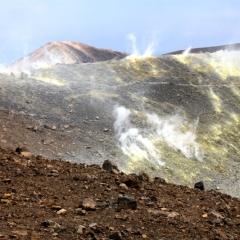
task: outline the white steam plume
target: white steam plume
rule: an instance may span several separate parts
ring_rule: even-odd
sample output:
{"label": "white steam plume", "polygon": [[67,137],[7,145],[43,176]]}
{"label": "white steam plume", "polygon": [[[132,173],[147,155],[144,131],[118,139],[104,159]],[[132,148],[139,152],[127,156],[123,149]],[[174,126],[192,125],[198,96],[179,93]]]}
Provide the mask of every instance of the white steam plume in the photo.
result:
{"label": "white steam plume", "polygon": [[[158,148],[154,145],[154,141],[163,142],[176,151],[179,150],[185,157],[202,161],[203,157],[203,153],[199,145],[196,141],[196,128],[198,124],[198,120],[193,123],[188,123],[183,117],[178,114],[164,118],[159,117],[157,114],[146,114],[147,118],[146,122],[144,124],[144,128],[138,128],[131,124],[131,111],[122,106],[118,106],[114,108],[115,124],[114,122],[114,128],[119,146],[124,154],[135,160],[147,160],[159,166],[165,165],[161,158],[161,153]],[[185,126],[185,130],[183,126]]]}
{"label": "white steam plume", "polygon": [[153,55],[157,46],[157,42],[158,44],[157,40],[156,33],[153,33],[151,41],[148,45],[146,50],[145,51],[143,55],[143,57],[148,57]]}
{"label": "white steam plume", "polygon": [[[192,123],[186,122],[184,118],[178,114],[170,116],[165,118],[161,118],[155,114],[147,114],[147,120],[150,127],[157,137],[161,139],[171,147],[176,150],[180,150],[183,155],[188,158],[195,159],[202,161],[203,159],[203,153],[200,148],[199,144],[196,141],[196,129],[198,124],[198,120]],[[188,128],[185,130],[182,128]]]}
{"label": "white steam plume", "polygon": [[[8,73],[12,72],[15,74],[19,74],[24,73],[31,77],[32,73],[32,70],[35,69],[46,68],[50,66],[58,64],[63,62],[61,58],[50,52],[45,48],[44,51],[45,55],[41,58],[35,61],[33,59],[33,62],[29,56],[25,56],[20,62],[16,62],[12,67],[11,65],[7,67],[5,72],[9,72]],[[1,71],[1,66],[0,69]]]}
{"label": "white steam plume", "polygon": [[25,61],[23,65],[21,70],[26,71],[30,71],[28,70],[35,69],[44,68],[64,62],[62,60],[62,59],[50,52],[45,48],[44,47],[45,56],[47,56],[43,58],[38,60],[39,61],[30,62],[29,58],[27,57],[25,57]]}
{"label": "white steam plume", "polygon": [[191,51],[192,47],[188,47],[187,49],[183,51],[182,55],[185,56],[187,56]]}
{"label": "white steam plume", "polygon": [[133,159],[140,160],[145,159],[156,164],[156,165],[161,166],[165,164],[160,159],[160,153],[148,138],[143,136],[143,133],[138,129],[131,125],[130,120],[130,114],[131,114],[130,110],[122,106],[118,107],[115,107],[114,111],[114,115],[116,118],[114,125],[114,127],[120,147],[124,154],[128,156]]}
{"label": "white steam plume", "polygon": [[130,39],[132,43],[132,52],[130,56],[134,57],[138,57],[140,55],[136,45],[136,38],[134,34],[129,34],[128,37]]}
{"label": "white steam plume", "polygon": [[150,43],[148,45],[146,49],[143,54],[140,53],[137,47],[136,42],[136,38],[134,34],[129,34],[128,37],[131,40],[132,44],[132,53],[127,58],[131,59],[134,58],[142,58],[152,56],[154,52],[157,45],[156,34],[154,34],[152,35],[152,39]]}

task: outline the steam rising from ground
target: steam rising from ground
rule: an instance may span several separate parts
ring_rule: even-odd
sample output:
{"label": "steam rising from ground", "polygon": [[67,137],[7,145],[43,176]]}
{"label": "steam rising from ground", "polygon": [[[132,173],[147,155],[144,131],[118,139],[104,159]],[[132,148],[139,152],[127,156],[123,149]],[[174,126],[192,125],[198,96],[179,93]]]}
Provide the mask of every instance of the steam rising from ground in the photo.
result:
{"label": "steam rising from ground", "polygon": [[140,160],[145,159],[154,163],[161,166],[165,164],[160,159],[160,152],[156,149],[151,140],[147,138],[142,130],[135,127],[131,124],[130,119],[131,111],[122,106],[118,107],[115,107],[114,111],[114,115],[116,119],[115,124],[114,122],[114,127],[120,147],[124,154],[135,160]]}
{"label": "steam rising from ground", "polygon": [[178,114],[170,116],[163,118],[160,117],[156,114],[147,114],[147,119],[149,127],[156,136],[166,143],[175,150],[180,150],[183,155],[187,158],[194,159],[201,161],[203,160],[203,153],[200,148],[199,144],[196,141],[196,129],[198,125],[198,119],[192,123],[187,122],[182,116]]}
{"label": "steam rising from ground", "polygon": [[196,129],[198,124],[198,120],[193,123],[188,123],[183,117],[178,114],[164,118],[159,117],[157,114],[150,114],[146,113],[146,120],[143,124],[144,128],[138,128],[131,123],[131,111],[122,106],[118,106],[114,108],[114,115],[115,119],[114,128],[119,146],[124,154],[128,156],[130,159],[138,161],[141,160],[146,160],[158,166],[163,166],[164,164],[161,158],[161,153],[160,148],[156,145],[162,144],[166,144],[174,150],[178,150],[187,158],[196,159],[202,162],[203,154],[199,145],[196,141]]}
{"label": "steam rising from ground", "polygon": [[153,34],[151,42],[148,45],[146,49],[143,54],[140,53],[137,47],[136,40],[136,38],[134,34],[129,34],[128,37],[132,43],[132,53],[127,58],[129,59],[143,57],[141,58],[152,56],[154,52],[157,45],[157,40],[155,36],[155,34]]}
{"label": "steam rising from ground", "polygon": [[17,64],[13,67],[8,67],[9,70],[15,72],[23,72],[29,75],[31,75],[31,70],[36,69],[45,68],[50,66],[55,65],[59,63],[62,63],[62,60],[54,54],[50,52],[45,48],[44,51],[44,56],[42,59],[40,58],[36,61],[31,61],[28,56],[24,57],[22,62],[19,64]]}
{"label": "steam rising from ground", "polygon": [[[27,61],[27,65],[25,66],[28,70],[28,68],[33,69],[45,68],[49,66],[59,64],[57,63],[62,63],[61,59],[56,56],[50,52],[46,49],[45,50],[45,56],[46,56],[48,57],[44,60],[40,60],[33,62],[30,64],[29,65],[29,61]],[[27,60],[29,59],[25,59]]]}
{"label": "steam rising from ground", "polygon": [[35,69],[47,68],[53,65],[55,65],[59,63],[63,63],[63,60],[54,54],[50,52],[47,48],[45,48],[43,57],[35,61],[33,60],[28,56],[24,57],[21,61],[16,61],[13,65],[5,66],[1,64],[0,65],[0,73],[1,73],[14,76],[22,78],[20,79],[25,79],[29,77],[32,77],[38,80],[51,84],[59,86],[63,86],[64,85],[62,81],[57,79],[44,76],[40,75],[42,74],[36,75],[34,72]]}
{"label": "steam rising from ground", "polygon": [[190,53],[192,48],[190,47],[187,48],[187,49],[183,51],[182,55],[185,56],[186,56]]}
{"label": "steam rising from ground", "polygon": [[230,49],[228,50],[222,50],[211,53],[190,53],[192,52],[188,51],[192,49],[187,49],[187,50],[182,53],[184,54],[175,55],[174,57],[183,63],[191,66],[198,72],[207,72],[214,71],[225,81],[230,75],[231,77],[235,76],[239,77],[240,75],[240,70],[239,66],[240,62],[240,57],[239,50]]}

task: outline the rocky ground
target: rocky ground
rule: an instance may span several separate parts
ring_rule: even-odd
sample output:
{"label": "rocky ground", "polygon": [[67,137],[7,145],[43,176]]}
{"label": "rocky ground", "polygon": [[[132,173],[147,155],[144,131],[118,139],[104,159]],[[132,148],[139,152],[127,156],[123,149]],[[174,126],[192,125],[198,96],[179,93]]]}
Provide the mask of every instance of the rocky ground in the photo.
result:
{"label": "rocky ground", "polygon": [[[173,56],[169,55],[149,58],[127,59],[97,62],[88,60],[80,61],[76,64],[59,64],[36,70],[0,74],[0,218],[0,239],[164,239],[240,239],[240,212],[239,189],[240,143],[239,139],[240,117],[239,107],[240,95],[240,74],[238,66],[240,61],[238,52],[225,53]],[[151,144],[155,144],[153,149],[161,149],[161,158],[167,165],[157,168],[150,152],[149,161],[135,153],[130,158],[121,151],[119,137],[115,128],[116,119],[115,106],[122,106],[131,111],[131,119],[123,126],[127,133],[130,128],[137,129]],[[169,127],[175,126],[172,136],[176,143],[184,143],[173,147],[165,136],[155,135],[156,129],[146,123],[146,118],[148,113],[155,113]],[[184,154],[184,149],[197,150],[200,145],[205,157],[198,161]],[[205,190],[166,183],[163,179],[169,182],[193,187],[194,183],[203,180]],[[107,162],[103,163],[107,158],[119,166]],[[133,138],[133,146],[137,142],[137,138]],[[229,64],[224,64],[227,56]],[[164,130],[160,125],[156,130]],[[158,178],[150,177],[149,172]],[[136,174],[126,175],[132,171]],[[172,120],[176,115],[180,118]],[[28,148],[18,147],[24,145]],[[100,53],[96,56],[103,57]]]}
{"label": "rocky ground", "polygon": [[25,147],[19,147],[14,150],[0,148],[0,219],[0,239],[116,239],[208,239],[240,239],[240,200],[228,195],[213,191],[205,191],[166,183],[162,178],[154,178],[144,172],[137,175],[127,175],[118,171],[116,166],[110,162],[104,162],[103,166],[94,165],[90,166],[63,161],[47,159],[41,156],[33,156]]}
{"label": "rocky ground", "polygon": [[[233,68],[238,73],[239,53],[235,52],[230,55],[217,56],[208,54],[196,56],[190,55],[185,58],[181,56],[164,56],[134,59],[125,59],[82,64],[59,64],[49,67],[32,71],[30,75],[13,73],[0,74],[0,146],[15,148],[19,145],[25,145],[35,155],[40,154],[48,158],[65,159],[79,163],[96,164],[101,165],[105,159],[110,159],[116,163],[120,169],[126,173],[144,171],[165,179],[169,182],[184,185],[191,186],[196,182],[204,180],[206,189],[218,189],[222,192],[239,198],[240,142],[239,138],[240,118],[239,104],[240,98],[240,78],[236,76],[231,76]],[[122,122],[123,127],[116,129],[115,124],[117,120],[116,106],[122,106],[132,112],[127,121]],[[211,64],[227,56],[231,58],[234,64],[225,69],[221,64],[214,68]],[[129,138],[125,142],[121,142],[121,137],[132,129],[137,129],[140,135]],[[147,119],[150,114],[156,114],[161,121],[154,124]],[[142,137],[151,145],[143,145],[138,139]],[[158,161],[165,162],[165,166],[157,167]],[[139,155],[135,147],[141,150]],[[186,152],[191,153],[187,157]]]}

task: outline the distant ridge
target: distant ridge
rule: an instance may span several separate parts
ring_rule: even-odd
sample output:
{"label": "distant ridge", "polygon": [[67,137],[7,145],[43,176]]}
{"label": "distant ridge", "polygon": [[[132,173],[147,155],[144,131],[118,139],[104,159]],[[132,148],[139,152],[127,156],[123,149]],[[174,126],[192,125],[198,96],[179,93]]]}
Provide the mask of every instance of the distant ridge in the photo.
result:
{"label": "distant ridge", "polygon": [[47,43],[47,44],[34,51],[28,55],[22,58],[17,60],[8,66],[9,69],[18,71],[30,68],[38,68],[45,67],[49,65],[54,65],[60,63],[66,64],[81,63],[89,63],[109,60],[114,59],[119,59],[124,58],[127,54],[107,49],[102,49],[90,46],[82,43],[70,41],[65,41],[63,42],[57,41],[55,42]]}
{"label": "distant ridge", "polygon": [[[228,51],[235,50],[240,50],[240,43],[234,43],[236,44],[232,44],[217,46],[208,47],[196,48],[192,48],[190,51],[190,53],[207,53],[207,52],[211,53],[216,52],[222,50],[230,50]],[[173,55],[182,54],[185,50],[186,52],[186,49],[184,50],[180,50],[164,54],[165,55]]]}

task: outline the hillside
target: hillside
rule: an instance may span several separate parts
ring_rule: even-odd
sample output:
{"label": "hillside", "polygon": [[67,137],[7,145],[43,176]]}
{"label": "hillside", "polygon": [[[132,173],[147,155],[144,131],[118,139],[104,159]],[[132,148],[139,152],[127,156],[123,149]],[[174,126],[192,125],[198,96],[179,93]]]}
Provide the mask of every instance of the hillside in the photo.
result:
{"label": "hillside", "polygon": [[[194,53],[212,53],[220,51],[239,51],[240,49],[240,43],[235,43],[237,44],[232,44],[217,46],[207,47],[193,48],[189,48],[189,52]],[[177,51],[176,51],[168,53],[166,54],[175,55],[181,54],[187,51],[185,50],[179,50]]]}
{"label": "hillside", "polygon": [[107,49],[102,49],[90,46],[82,43],[70,41],[58,42],[54,42],[48,43],[26,56],[14,62],[7,67],[11,71],[29,71],[29,69],[32,69],[46,67],[50,65],[60,64],[87,63],[110,60],[113,59],[118,59],[125,58],[126,54],[111,50]]}
{"label": "hillside", "polygon": [[42,69],[34,69],[27,74],[21,74],[14,72],[0,75],[1,146],[15,148],[19,145],[25,145],[35,154],[40,154],[47,157],[89,164],[102,164],[104,160],[108,159],[117,163],[120,169],[126,173],[138,172],[143,170],[164,179],[169,182],[190,186],[203,179],[208,190],[214,189],[239,198],[239,124],[239,83],[240,77],[239,62],[239,51],[221,51],[212,53],[207,53],[171,55],[143,58],[129,58],[83,64],[62,64],[52,65]]}

